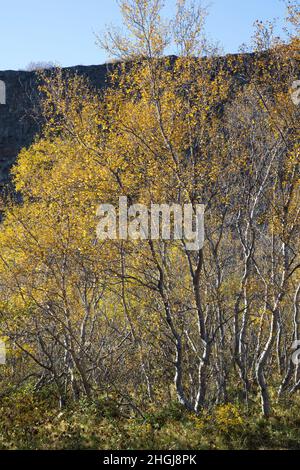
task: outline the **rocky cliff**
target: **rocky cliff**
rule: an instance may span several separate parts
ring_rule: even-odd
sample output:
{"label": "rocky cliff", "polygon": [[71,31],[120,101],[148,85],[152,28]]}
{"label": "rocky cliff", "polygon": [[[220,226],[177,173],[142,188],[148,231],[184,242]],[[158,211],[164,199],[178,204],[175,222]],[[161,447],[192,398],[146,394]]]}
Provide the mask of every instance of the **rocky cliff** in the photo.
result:
{"label": "rocky cliff", "polygon": [[[32,143],[34,137],[41,129],[41,119],[38,110],[38,105],[40,98],[38,89],[37,76],[35,72],[15,71],[0,71],[0,171],[0,189],[9,179],[9,171],[14,162],[21,148],[28,146]],[[221,65],[230,70],[230,75],[232,79],[233,89],[250,81],[255,65],[256,54],[239,54],[215,58],[213,67],[209,66],[212,74]],[[95,66],[79,66],[62,69],[69,73],[76,73],[87,77],[93,87],[100,88],[105,86],[107,73],[109,68],[108,65],[99,65]],[[267,63],[269,60],[269,54],[265,52],[262,56]],[[295,65],[295,80],[299,75],[299,67]],[[3,101],[3,88],[5,88],[5,98]],[[205,65],[205,59],[200,59],[203,60]]]}
{"label": "rocky cliff", "polygon": [[[39,97],[37,78],[35,72],[15,71],[0,71],[0,81],[5,89],[5,100],[0,100],[0,187],[8,181],[10,169],[16,159],[20,149],[31,144],[35,135],[40,131],[41,124],[37,112]],[[107,70],[107,65],[101,65],[97,66],[79,66],[66,69],[68,71],[87,76],[92,84],[97,87],[104,87]]]}

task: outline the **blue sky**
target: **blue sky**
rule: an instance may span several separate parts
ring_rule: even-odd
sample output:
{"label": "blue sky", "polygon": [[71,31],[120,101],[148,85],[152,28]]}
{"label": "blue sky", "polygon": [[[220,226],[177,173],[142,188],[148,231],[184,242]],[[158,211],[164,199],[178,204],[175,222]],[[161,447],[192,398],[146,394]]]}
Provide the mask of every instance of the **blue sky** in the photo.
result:
{"label": "blue sky", "polygon": [[[119,24],[120,16],[115,0],[0,0],[0,12],[1,16],[0,29],[0,70],[27,68],[27,63],[42,61],[53,61],[65,66],[81,64],[85,65],[103,63],[106,58],[105,54],[96,46],[93,32],[103,30],[107,24]],[[253,31],[252,26],[255,19],[266,20],[284,16],[285,6],[282,0],[214,0],[208,1],[210,5],[210,15],[207,22],[207,31],[210,37],[220,42],[226,52],[236,52],[242,43],[249,41]],[[172,10],[176,0],[167,0],[166,13]]]}

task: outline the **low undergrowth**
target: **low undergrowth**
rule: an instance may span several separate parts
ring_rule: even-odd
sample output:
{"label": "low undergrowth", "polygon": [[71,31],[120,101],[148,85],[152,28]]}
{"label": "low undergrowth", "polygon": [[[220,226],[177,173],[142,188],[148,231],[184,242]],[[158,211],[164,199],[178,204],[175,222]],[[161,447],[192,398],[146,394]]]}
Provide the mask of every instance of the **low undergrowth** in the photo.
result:
{"label": "low undergrowth", "polygon": [[126,417],[112,398],[102,397],[90,401],[84,400],[66,407],[63,411],[58,410],[51,398],[35,394],[27,390],[23,390],[0,400],[0,449],[101,449],[105,450],[146,449],[177,450],[186,449],[300,449],[300,406],[298,402],[282,404],[276,408],[274,416],[268,420],[262,419],[259,414],[259,406],[254,404],[251,409],[245,410],[237,404],[223,404],[210,411],[206,410],[197,416],[188,413],[175,403],[165,407],[152,407],[144,416]]}

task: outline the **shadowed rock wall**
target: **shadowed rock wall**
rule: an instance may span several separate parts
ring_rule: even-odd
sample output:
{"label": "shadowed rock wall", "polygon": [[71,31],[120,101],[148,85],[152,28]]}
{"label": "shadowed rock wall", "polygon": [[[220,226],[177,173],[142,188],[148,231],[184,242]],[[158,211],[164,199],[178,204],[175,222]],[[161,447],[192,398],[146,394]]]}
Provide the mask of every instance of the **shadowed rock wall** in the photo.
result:
{"label": "shadowed rock wall", "polygon": [[[39,97],[37,78],[35,72],[15,71],[0,71],[0,81],[4,82],[5,86],[5,104],[0,104],[0,186],[6,183],[9,177],[9,171],[21,149],[31,144],[35,136],[40,130],[41,122],[38,118],[37,112]],[[99,66],[79,66],[66,69],[68,71],[80,74],[88,77],[93,86],[100,87],[104,86],[107,72],[107,65],[101,65]]]}

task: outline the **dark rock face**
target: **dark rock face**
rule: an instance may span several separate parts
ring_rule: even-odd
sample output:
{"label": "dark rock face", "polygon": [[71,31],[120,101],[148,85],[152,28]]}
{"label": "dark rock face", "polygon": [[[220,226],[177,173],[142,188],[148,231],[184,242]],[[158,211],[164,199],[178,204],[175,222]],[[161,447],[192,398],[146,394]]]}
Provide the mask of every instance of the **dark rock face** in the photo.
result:
{"label": "dark rock face", "polygon": [[[38,117],[37,111],[39,99],[39,95],[37,77],[35,72],[13,71],[0,72],[0,81],[4,82],[6,95],[5,104],[0,104],[0,186],[2,186],[9,180],[9,171],[21,149],[30,145],[33,140],[35,135],[41,131],[41,122]],[[106,65],[98,66],[79,66],[65,69],[70,72],[86,76],[94,87],[100,88],[104,86],[108,69]]]}
{"label": "dark rock face", "polygon": [[6,181],[8,176],[8,172],[18,153],[21,148],[30,144],[34,135],[37,131],[37,126],[34,121],[30,116],[33,105],[32,99],[36,85],[34,75],[31,73],[7,71],[9,72],[0,72],[0,78],[5,84],[6,91],[5,104],[0,104],[0,184]]}

